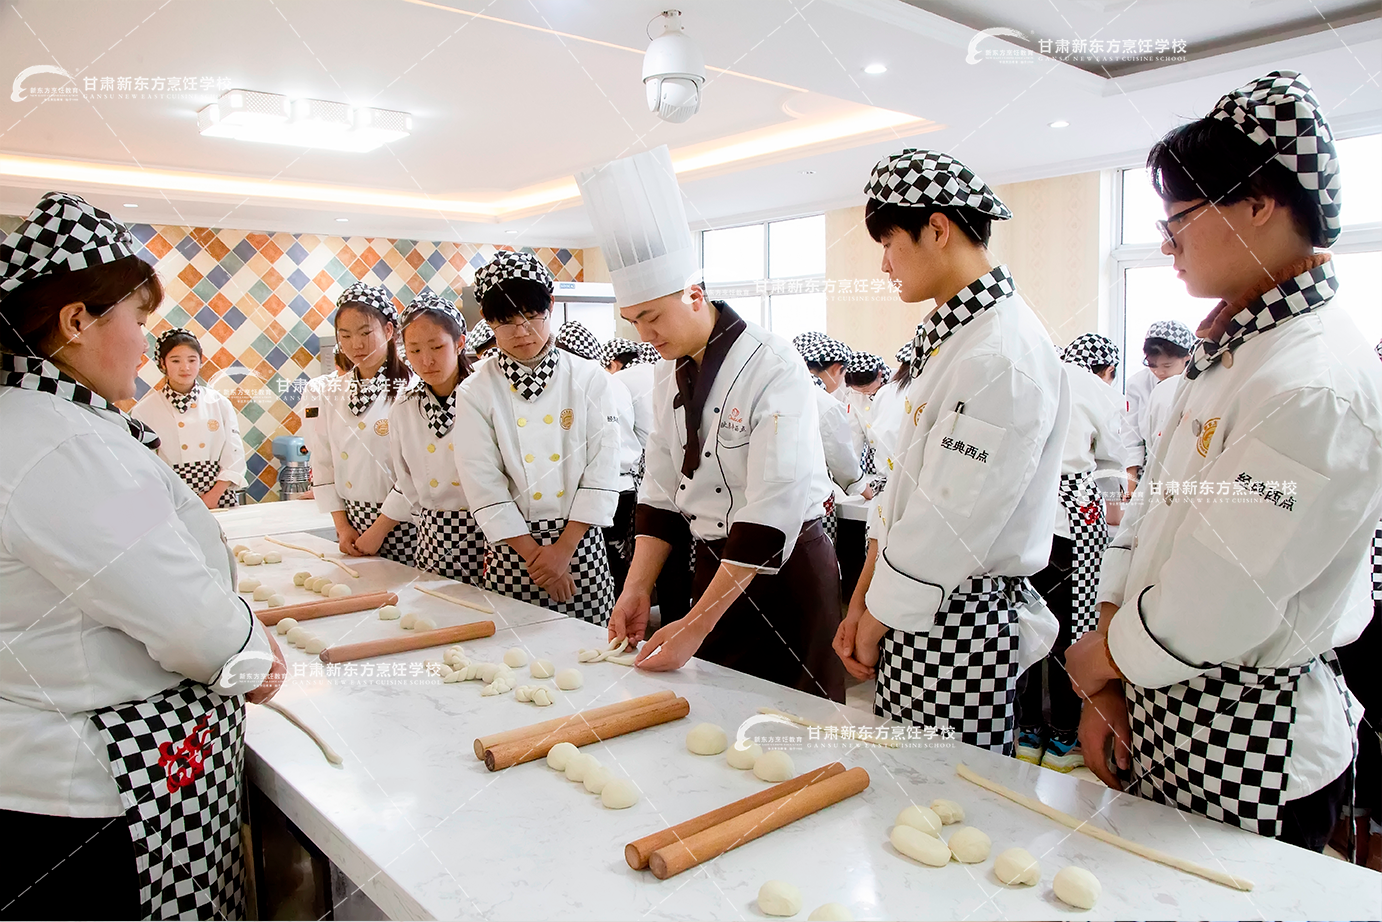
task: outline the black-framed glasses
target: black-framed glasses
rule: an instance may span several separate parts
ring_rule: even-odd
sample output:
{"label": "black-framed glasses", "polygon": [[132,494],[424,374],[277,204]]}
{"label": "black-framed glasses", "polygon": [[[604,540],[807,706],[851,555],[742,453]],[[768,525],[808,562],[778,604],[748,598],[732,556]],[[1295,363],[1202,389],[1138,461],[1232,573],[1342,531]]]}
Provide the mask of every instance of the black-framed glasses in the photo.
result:
{"label": "black-framed glasses", "polygon": [[513,319],[503,322],[490,324],[492,329],[527,327],[529,329],[534,329],[549,316],[550,311],[537,311],[535,312],[527,312],[517,315],[517,319]]}
{"label": "black-framed glasses", "polygon": [[1155,224],[1162,237],[1164,243],[1168,243],[1174,246],[1176,243],[1170,225],[1181,221],[1197,210],[1211,204],[1211,200],[1207,200],[1183,210],[1164,219],[1156,221]]}

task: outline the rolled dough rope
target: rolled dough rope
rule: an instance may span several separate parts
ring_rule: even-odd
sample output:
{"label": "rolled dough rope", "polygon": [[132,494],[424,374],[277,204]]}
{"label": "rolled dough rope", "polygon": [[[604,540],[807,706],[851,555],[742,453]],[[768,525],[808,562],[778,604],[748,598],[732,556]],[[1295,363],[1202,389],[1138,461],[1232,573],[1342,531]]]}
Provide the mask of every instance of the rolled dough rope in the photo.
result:
{"label": "rolled dough rope", "polygon": [[1251,891],[1255,887],[1251,881],[1196,864],[1186,859],[1131,841],[1062,812],[1035,799],[1011,790],[977,774],[962,763],[957,766],[957,774],[962,778],[1081,833],[1150,860],[1241,891]]}
{"label": "rolled dough rope", "polygon": [[359,578],[358,572],[340,561],[314,549],[282,541],[272,537],[264,537],[265,541],[284,547],[305,552],[337,566],[354,578]]}
{"label": "rolled dough rope", "polygon": [[465,607],[488,614],[496,614],[497,612],[492,606],[484,605],[484,606],[457,598],[437,591],[431,590],[418,586],[413,586],[416,590],[424,594]]}
{"label": "rolled dough rope", "polygon": [[343,758],[310,727],[292,712],[282,705],[271,700],[265,703],[265,707],[280,714],[309,737],[319,747],[329,763],[338,766],[343,764]]}
{"label": "rolled dough rope", "polygon": [[[774,715],[786,719],[799,726],[826,729],[829,725],[822,724],[776,709],[768,707],[761,707],[758,712],[762,714]],[[870,743],[888,748],[900,749],[900,742],[895,740],[866,737],[856,740]]]}

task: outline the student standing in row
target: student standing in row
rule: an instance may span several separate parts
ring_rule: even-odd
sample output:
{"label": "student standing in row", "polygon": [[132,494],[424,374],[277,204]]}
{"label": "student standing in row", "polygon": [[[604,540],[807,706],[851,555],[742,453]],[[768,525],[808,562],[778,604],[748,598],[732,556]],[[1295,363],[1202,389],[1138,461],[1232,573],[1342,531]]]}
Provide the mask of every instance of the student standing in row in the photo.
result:
{"label": "student standing in row", "polygon": [[[1338,816],[1362,711],[1337,672],[1332,649],[1357,639],[1372,614],[1366,595],[1370,545],[1382,507],[1382,369],[1347,312],[1331,303],[1338,283],[1327,246],[1339,236],[1340,180],[1332,133],[1304,77],[1286,70],[1271,73],[1224,96],[1208,116],[1170,131],[1150,152],[1147,165],[1169,216],[1159,223],[1163,246],[1191,296],[1222,299],[1203,322],[1173,411],[1101,571],[1101,623],[1066,653],[1070,677],[1086,700],[1079,737],[1086,754],[1112,751],[1117,769],[1132,770],[1131,792],[1319,852]],[[1102,758],[1086,762],[1111,787],[1125,784]]]}
{"label": "student standing in row", "polygon": [[483,585],[486,589],[599,624],[606,624],[615,598],[602,529],[612,523],[618,499],[618,453],[621,446],[606,375],[599,366],[558,349],[550,325],[554,278],[532,253],[501,251],[476,273],[476,293],[486,320],[495,333],[497,354],[477,368],[457,401],[457,430],[466,434],[455,451],[460,478],[474,515],[492,547]]}
{"label": "student standing in row", "polygon": [[332,515],[341,552],[353,556],[379,555],[412,566],[417,533],[412,522],[381,518],[384,502],[396,483],[389,450],[389,414],[395,400],[415,379],[398,351],[396,336],[398,314],[391,295],[383,288],[356,281],[339,296],[334,324],[338,346],[355,365],[348,377],[323,381],[318,404],[304,409],[306,442],[312,457],[313,494],[320,509]]}
{"label": "student standing in row", "polygon": [[845,368],[845,380],[847,391],[844,399],[848,409],[851,425],[857,440],[862,446],[861,469],[868,482],[860,494],[869,501],[884,487],[887,477],[886,463],[887,452],[880,454],[874,429],[879,417],[875,399],[887,382],[891,371],[882,357],[855,350]]}
{"label": "student standing in row", "polygon": [[1125,453],[1139,471],[1144,466],[1150,450],[1150,440],[1154,437],[1174,395],[1175,386],[1185,369],[1195,342],[1195,334],[1180,322],[1167,320],[1154,322],[1149,328],[1143,344],[1144,368],[1127,379],[1125,390],[1126,396]]}
{"label": "student standing in row", "polygon": [[[852,353],[847,346],[817,331],[799,334],[792,343],[804,360],[815,386],[813,390],[827,472],[834,486],[846,494],[860,492],[864,486],[862,467],[862,444],[856,442],[847,407],[842,398],[845,374],[844,368]],[[825,505],[823,523],[832,543],[836,540],[838,525],[833,490]]]}
{"label": "student standing in row", "polygon": [[[908,304],[932,300],[938,305],[919,325],[904,400],[900,453],[888,488],[874,507],[869,554],[835,646],[850,672],[863,680],[877,671],[875,712],[880,716],[925,726],[951,726],[962,741],[1010,754],[1014,748],[1016,680],[1023,666],[1039,660],[1054,638],[1054,619],[1037,617],[1040,603],[1027,578],[1048,564],[1070,397],[1057,354],[1039,320],[1018,294],[1007,268],[990,264],[987,247],[991,222],[1012,217],[1006,205],[962,163],[943,153],[908,149],[877,164],[868,182],[865,221],[871,236],[883,246],[883,267]],[[1023,618],[1040,627],[1043,643],[1023,650],[1018,631]]]}
{"label": "student standing in row", "polygon": [[245,456],[235,409],[226,396],[198,381],[203,355],[199,340],[187,329],[173,328],[160,335],[155,346],[157,367],[166,375],[164,385],[147,393],[130,412],[156,432],[160,440],[159,454],[210,509],[239,506],[238,490],[245,485]]}
{"label": "student standing in row", "polygon": [[493,331],[487,322],[482,317],[473,327],[468,337],[468,345],[478,359],[484,359],[495,347],[495,339]]}

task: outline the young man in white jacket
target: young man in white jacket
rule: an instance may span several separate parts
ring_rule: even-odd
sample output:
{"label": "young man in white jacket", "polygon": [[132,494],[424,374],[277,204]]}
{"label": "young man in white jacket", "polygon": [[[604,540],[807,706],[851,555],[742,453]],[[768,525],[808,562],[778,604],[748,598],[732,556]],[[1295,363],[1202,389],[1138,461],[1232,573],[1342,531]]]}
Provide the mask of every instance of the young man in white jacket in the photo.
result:
{"label": "young man in white jacket", "polygon": [[[1338,285],[1326,247],[1338,237],[1340,180],[1331,131],[1303,76],[1275,71],[1224,96],[1207,117],[1171,131],[1149,153],[1148,165],[1169,217],[1160,223],[1164,247],[1191,296],[1223,299],[1196,331],[1200,339],[1121,531],[1105,555],[1100,588],[1101,624],[1067,651],[1067,672],[1086,699],[1080,733],[1088,764],[1107,784],[1318,852],[1335,823],[1362,713],[1335,669],[1332,649],[1356,638],[1368,620],[1368,551],[1382,505],[1382,370],[1348,313],[1330,303]],[[1114,766],[1096,756],[1109,748]]]}

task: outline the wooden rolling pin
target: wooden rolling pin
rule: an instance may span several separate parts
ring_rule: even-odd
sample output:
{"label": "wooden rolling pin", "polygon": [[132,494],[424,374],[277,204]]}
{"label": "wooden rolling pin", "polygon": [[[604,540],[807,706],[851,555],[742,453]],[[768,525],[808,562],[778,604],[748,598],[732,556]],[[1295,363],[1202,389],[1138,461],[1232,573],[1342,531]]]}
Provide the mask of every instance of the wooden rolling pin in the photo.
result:
{"label": "wooden rolling pin", "polygon": [[683,718],[689,714],[689,702],[683,698],[673,697],[642,706],[634,710],[618,712],[601,717],[568,724],[561,729],[542,736],[517,739],[501,743],[488,749],[485,754],[485,765],[491,772],[545,757],[552,747],[561,742],[569,742],[578,747]]}
{"label": "wooden rolling pin", "polygon": [[444,645],[494,636],[496,626],[490,621],[478,621],[470,623],[414,633],[410,636],[402,636],[329,647],[318,654],[322,663],[339,663]]}
{"label": "wooden rolling pin", "polygon": [[871,779],[865,769],[856,767],[815,783],[692,835],[664,846],[650,855],[649,866],[654,876],[664,880],[802,818],[855,795],[868,788]]}
{"label": "wooden rolling pin", "polygon": [[589,721],[609,715],[633,710],[658,701],[675,699],[676,695],[670,690],[664,690],[652,694],[573,714],[532,725],[478,738],[474,742],[474,751],[478,760],[485,761],[485,751],[500,744],[522,739],[541,739],[552,732],[560,730],[571,723]]}
{"label": "wooden rolling pin", "polygon": [[395,593],[386,591],[374,592],[276,607],[257,611],[256,616],[265,626],[273,626],[285,618],[292,618],[301,621],[377,608],[386,604],[397,605],[398,597]]}
{"label": "wooden rolling pin", "polygon": [[625,858],[630,867],[636,871],[647,868],[652,854],[663,847],[688,838],[705,830],[798,791],[814,783],[845,772],[843,764],[836,762],[806,773],[742,799],[626,845]]}

